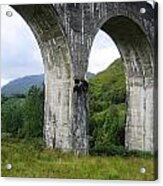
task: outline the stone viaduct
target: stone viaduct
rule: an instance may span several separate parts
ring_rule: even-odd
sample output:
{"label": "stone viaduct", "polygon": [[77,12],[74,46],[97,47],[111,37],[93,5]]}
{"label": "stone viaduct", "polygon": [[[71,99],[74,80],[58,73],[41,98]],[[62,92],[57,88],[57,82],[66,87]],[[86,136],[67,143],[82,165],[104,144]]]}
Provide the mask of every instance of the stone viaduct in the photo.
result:
{"label": "stone viaduct", "polygon": [[[150,4],[142,1],[140,2],[115,2],[93,3],[79,3],[57,4],[35,5],[11,5],[25,20],[33,32],[40,48],[44,63],[45,79],[45,101],[44,124],[44,137],[47,147],[52,148],[58,148],[64,151],[73,151],[86,154],[89,149],[89,140],[87,118],[87,97],[85,92],[77,93],[73,91],[74,79],[83,79],[85,75],[87,68],[90,51],[95,36],[99,29],[101,29],[111,36],[118,48],[125,65],[126,72],[127,102],[127,111],[125,133],[125,145],[127,149],[132,150],[150,151],[153,152],[157,150],[157,3]],[[146,13],[140,13],[141,7],[146,9]]]}

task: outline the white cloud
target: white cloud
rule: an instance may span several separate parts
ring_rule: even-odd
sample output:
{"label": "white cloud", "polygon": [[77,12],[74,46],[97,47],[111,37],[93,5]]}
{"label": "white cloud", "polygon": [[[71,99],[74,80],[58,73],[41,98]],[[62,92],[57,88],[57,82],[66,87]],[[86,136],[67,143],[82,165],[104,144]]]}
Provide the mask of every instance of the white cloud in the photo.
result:
{"label": "white cloud", "polygon": [[99,31],[96,36],[94,40],[93,44],[89,58],[89,60],[88,71],[93,73],[97,73],[104,70],[105,69],[116,59],[120,57],[119,51],[118,50],[116,46],[112,40],[107,34],[102,31]]}
{"label": "white cloud", "polygon": [[[1,79],[2,77],[4,83],[10,80],[16,79],[16,78],[25,76],[26,75],[43,73],[43,64],[39,48],[36,40],[32,32],[27,24],[19,14],[10,7],[6,5],[2,5],[1,10],[1,41],[2,57],[2,61],[1,68],[2,66]],[[13,14],[12,17],[8,17],[6,14],[7,11],[12,11]]]}
{"label": "white cloud", "polygon": [[2,87],[11,81],[13,79],[5,79],[1,78],[1,87]]}

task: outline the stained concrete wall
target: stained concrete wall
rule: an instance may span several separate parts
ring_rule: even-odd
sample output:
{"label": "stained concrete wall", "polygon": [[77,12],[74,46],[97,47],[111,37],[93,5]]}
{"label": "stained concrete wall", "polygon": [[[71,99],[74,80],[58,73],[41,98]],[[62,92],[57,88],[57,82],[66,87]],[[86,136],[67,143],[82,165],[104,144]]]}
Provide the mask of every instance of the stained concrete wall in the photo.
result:
{"label": "stained concrete wall", "polygon": [[[25,19],[35,35],[41,50],[45,66],[45,115],[44,134],[47,147],[58,148],[65,150],[73,150],[76,152],[87,153],[89,149],[89,141],[87,117],[87,95],[85,92],[77,93],[73,93],[74,79],[83,79],[85,75],[87,68],[89,56],[93,40],[99,29],[103,30],[111,36],[118,48],[125,63],[126,71],[127,98],[126,99],[128,107],[127,114],[125,140],[126,147],[130,150],[140,150],[153,152],[154,148],[153,145],[155,142],[155,150],[157,150],[157,114],[156,110],[157,106],[157,99],[154,98],[157,93],[157,59],[155,58],[157,51],[153,49],[157,39],[157,23],[155,19],[157,14],[157,5],[152,6],[146,2],[139,2],[135,3],[125,2],[106,2],[104,3],[76,3],[66,4],[13,6]],[[146,8],[146,14],[140,14],[140,8]]]}

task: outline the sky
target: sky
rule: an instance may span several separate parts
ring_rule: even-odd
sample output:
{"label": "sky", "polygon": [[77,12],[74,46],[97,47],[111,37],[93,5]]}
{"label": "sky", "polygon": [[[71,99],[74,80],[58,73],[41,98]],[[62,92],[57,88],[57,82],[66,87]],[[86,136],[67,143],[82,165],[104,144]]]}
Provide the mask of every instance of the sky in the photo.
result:
{"label": "sky", "polygon": [[[36,40],[32,32],[27,24],[20,15],[16,12],[10,7],[4,4],[1,8],[1,87],[11,81],[18,78],[30,75],[40,74],[44,72],[42,59],[40,51]],[[120,55],[116,46],[110,37],[105,33],[100,29],[93,42],[89,58],[88,72],[97,73],[105,69],[116,59],[121,56]],[[6,15],[6,14],[9,11],[13,12],[11,17]]]}

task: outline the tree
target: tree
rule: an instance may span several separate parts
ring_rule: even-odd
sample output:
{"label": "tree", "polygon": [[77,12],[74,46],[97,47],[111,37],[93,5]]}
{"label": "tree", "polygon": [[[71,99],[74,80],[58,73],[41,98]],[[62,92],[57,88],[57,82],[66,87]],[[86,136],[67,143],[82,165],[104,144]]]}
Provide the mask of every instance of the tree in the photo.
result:
{"label": "tree", "polygon": [[37,86],[33,86],[29,89],[25,102],[25,121],[24,132],[23,132],[25,137],[27,138],[36,137],[42,137],[43,133],[43,108],[44,110],[43,105],[43,91],[41,91]]}
{"label": "tree", "polygon": [[15,98],[8,98],[4,103],[3,101],[1,113],[2,128],[2,132],[7,133],[11,133],[9,134],[13,137],[19,136],[24,124],[23,113],[23,101],[19,99]]}

